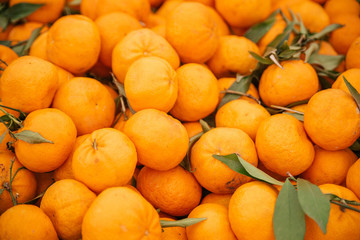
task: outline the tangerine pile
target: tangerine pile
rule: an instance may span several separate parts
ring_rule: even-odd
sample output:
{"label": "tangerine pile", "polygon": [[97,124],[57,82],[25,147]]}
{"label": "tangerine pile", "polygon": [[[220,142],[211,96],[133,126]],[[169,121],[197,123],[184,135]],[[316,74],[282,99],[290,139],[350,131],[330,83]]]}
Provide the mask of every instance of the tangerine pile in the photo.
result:
{"label": "tangerine pile", "polygon": [[[1,120],[0,131],[0,240],[42,239],[83,240],[129,239],[250,240],[274,239],[273,215],[279,188],[238,173],[212,156],[235,153],[255,167],[282,181],[288,177],[299,176],[319,186],[323,193],[332,193],[347,200],[360,201],[360,162],[356,146],[360,133],[360,109],[343,77],[360,93],[360,4],[355,0],[128,0],[38,0],[0,1],[3,7],[11,8],[21,3],[43,4],[27,14],[25,19],[2,28],[0,37],[0,99]],[[339,62],[325,77],[321,63],[311,62],[303,53],[286,58],[276,57],[268,45],[286,30],[287,22],[298,17],[309,33],[320,32],[330,24],[343,24],[318,42],[317,57],[338,57]],[[332,205],[326,235],[311,218],[306,217],[306,233],[304,239],[360,239],[360,213]],[[257,40],[249,39],[248,30],[267,19],[278,8],[283,12],[273,17],[274,22]],[[160,223],[186,218],[206,218],[192,225],[163,228]],[[244,77],[260,71],[260,75],[242,92],[232,91],[231,86],[244,82]],[[296,37],[303,31],[299,26],[289,34],[289,42],[303,40]],[[16,52],[17,47],[32,42],[28,52]],[[260,66],[261,55],[275,63]],[[230,94],[234,97],[230,102],[226,97]],[[39,35],[33,40],[37,29]]]}

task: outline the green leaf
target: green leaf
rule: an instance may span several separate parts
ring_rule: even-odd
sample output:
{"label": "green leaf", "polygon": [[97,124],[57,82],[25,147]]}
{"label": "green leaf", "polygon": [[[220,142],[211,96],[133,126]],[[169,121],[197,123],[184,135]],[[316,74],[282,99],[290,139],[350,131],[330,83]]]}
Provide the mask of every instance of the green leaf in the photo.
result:
{"label": "green leaf", "polygon": [[360,110],[360,95],[356,89],[348,82],[345,76],[343,76],[343,78],[347,87],[355,101],[356,101],[358,107]]}
{"label": "green leaf", "polygon": [[207,219],[208,218],[186,218],[184,219],[178,220],[176,221],[160,220],[160,224],[162,228],[173,227],[184,227],[184,228],[198,223],[203,221]]}
{"label": "green leaf", "polygon": [[22,56],[23,51],[24,53],[25,45],[17,45],[13,47],[12,46],[12,50],[19,56]]}
{"label": "green leaf", "polygon": [[339,29],[340,28],[344,27],[344,25],[338,24],[332,24],[327,26],[324,29],[318,33],[316,33],[314,34],[309,37],[310,40],[319,40],[324,37],[328,34],[335,30]]}
{"label": "green leaf", "polygon": [[340,73],[336,71],[326,70],[319,67],[315,65],[313,65],[314,69],[318,72],[317,73],[319,76],[328,77],[334,80],[336,80],[340,74]]}
{"label": "green leaf", "polygon": [[317,54],[319,53],[313,53],[309,58],[308,63],[312,64],[316,64],[321,65],[324,69],[329,71],[333,70],[337,67],[338,67],[341,62],[345,59],[345,56],[343,55],[334,55],[336,56]]}
{"label": "green leaf", "polygon": [[248,29],[244,35],[244,37],[245,37],[256,43],[270,30],[276,21],[276,16],[279,12],[279,10],[276,10],[264,21],[253,26],[249,29]]}
{"label": "green leaf", "polygon": [[279,34],[273,41],[269,43],[268,47],[275,48],[277,48],[283,44],[285,40],[288,40],[291,32],[293,31],[294,27],[294,22],[290,22],[285,28],[283,32],[284,33]]}
{"label": "green leaf", "polygon": [[295,188],[287,178],[283,185],[276,201],[274,214],[273,217],[273,227],[276,240],[302,240],[304,239],[306,227],[305,226],[305,215],[300,205],[298,198],[298,194]]}
{"label": "green leaf", "polygon": [[0,41],[0,45],[3,45],[9,47],[11,46],[12,41]]}
{"label": "green leaf", "polygon": [[199,120],[199,121],[201,125],[202,129],[204,133],[209,132],[207,131],[211,130],[211,128],[207,122],[202,119]]}
{"label": "green leaf", "polygon": [[359,139],[353,143],[350,147],[351,150],[354,151],[360,151],[360,144]]}
{"label": "green leaf", "polygon": [[43,26],[39,28],[33,30],[30,37],[27,41],[27,42],[24,47],[21,53],[22,54],[18,56],[23,56],[28,54],[30,48],[35,40],[40,34],[43,27]]}
{"label": "green leaf", "polygon": [[328,89],[332,87],[332,84],[322,76],[318,76],[320,84],[323,90],[326,89]]}
{"label": "green leaf", "polygon": [[290,115],[294,117],[298,120],[303,122],[304,120],[304,115],[302,114],[297,113],[293,112],[284,112],[284,114],[286,114]]}
{"label": "green leaf", "polygon": [[16,4],[6,10],[4,13],[5,16],[9,17],[11,22],[14,23],[21,19],[26,17],[28,16],[37,10],[41,7],[45,5],[46,4],[42,4],[22,3],[18,3],[20,4]]}
{"label": "green leaf", "polygon": [[300,51],[298,50],[292,50],[288,49],[290,50],[286,50],[280,53],[278,56],[281,60],[289,60],[293,58],[295,54],[296,54]]}
{"label": "green leaf", "polygon": [[[248,91],[252,80],[249,75],[244,77],[238,74],[236,78],[236,80],[231,86],[229,89],[235,91],[245,93]],[[239,96],[235,94],[231,94],[227,93],[223,98],[220,103],[218,107],[218,109],[222,107],[225,104],[231,101],[239,98]]]}
{"label": "green leaf", "polygon": [[258,180],[261,181],[266,182],[270,184],[281,185],[284,183],[273,178],[259,169],[254,166],[243,159],[238,155],[236,153],[224,156],[214,154],[213,157],[218,160],[219,160],[225,164],[230,168],[235,171],[239,173]]}
{"label": "green leaf", "polygon": [[28,130],[24,130],[22,131],[14,134],[17,139],[33,144],[48,143],[55,144],[51,141],[46,139],[42,136],[39,133]]}
{"label": "green leaf", "polygon": [[3,122],[7,122],[11,121],[10,117],[8,115],[4,115],[0,117],[1,120],[0,121]]}
{"label": "green leaf", "polygon": [[308,31],[304,25],[303,21],[300,14],[298,15],[299,19],[300,30],[300,34],[305,35],[309,34],[308,33]]}
{"label": "green leaf", "polygon": [[313,43],[310,43],[309,47],[305,50],[304,55],[305,53],[305,58],[304,62],[308,63],[310,58],[313,54],[318,52],[320,48],[320,43],[316,42],[311,42]]}
{"label": "green leaf", "polygon": [[270,65],[274,63],[269,59],[261,56],[251,51],[249,53],[259,62],[266,65]]}
{"label": "green leaf", "polygon": [[2,143],[8,131],[8,130],[7,128],[4,132],[5,133],[1,133],[3,134],[0,136],[0,145]]}
{"label": "green leaf", "polygon": [[324,234],[326,234],[326,230],[330,212],[330,202],[327,196],[322,193],[319,187],[315,185],[304,179],[298,178],[297,180],[298,194],[298,198],[301,206],[304,212],[318,224]]}
{"label": "green leaf", "polygon": [[9,20],[6,16],[2,15],[0,15],[0,25],[1,31],[5,31],[6,30],[8,25],[9,25]]}

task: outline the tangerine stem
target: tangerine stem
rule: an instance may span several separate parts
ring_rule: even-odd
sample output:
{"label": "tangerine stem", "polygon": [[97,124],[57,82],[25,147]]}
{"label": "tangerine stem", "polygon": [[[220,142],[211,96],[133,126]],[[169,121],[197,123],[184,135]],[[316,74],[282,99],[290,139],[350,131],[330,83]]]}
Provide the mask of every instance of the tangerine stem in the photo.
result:
{"label": "tangerine stem", "polygon": [[248,97],[254,100],[259,104],[261,104],[260,100],[256,98],[250,94],[240,92],[231,90],[223,90],[225,91],[220,91],[220,93],[228,93],[237,95],[244,96]]}
{"label": "tangerine stem", "polygon": [[330,202],[337,205],[341,206],[341,207],[349,209],[360,213],[360,210],[351,206],[350,206],[346,204],[341,203],[333,200],[330,201]]}
{"label": "tangerine stem", "polygon": [[294,110],[293,109],[280,106],[274,105],[272,105],[269,107],[282,110],[296,113],[303,115],[304,115],[304,113],[300,111]]}
{"label": "tangerine stem", "polygon": [[93,141],[92,147],[96,150],[98,150],[96,140],[95,138]]}

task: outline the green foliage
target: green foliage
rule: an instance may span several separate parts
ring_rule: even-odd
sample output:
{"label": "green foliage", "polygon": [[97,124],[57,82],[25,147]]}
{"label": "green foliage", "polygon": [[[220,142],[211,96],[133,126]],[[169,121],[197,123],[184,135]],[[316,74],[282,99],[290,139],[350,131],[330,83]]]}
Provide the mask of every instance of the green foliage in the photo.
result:
{"label": "green foliage", "polygon": [[345,76],[343,76],[344,81],[346,85],[352,96],[356,102],[359,109],[360,109],[360,95],[356,89],[349,83]]}
{"label": "green foliage", "polygon": [[37,132],[35,132],[28,130],[23,130],[23,131],[16,133],[13,135],[17,138],[16,139],[24,141],[31,144],[49,143],[54,144],[52,141],[46,139]]}
{"label": "green foliage", "polygon": [[251,40],[256,43],[269,31],[276,21],[276,16],[279,12],[279,10],[276,10],[264,21],[253,26],[244,34],[244,38],[245,37]]}
{"label": "green foliage", "polygon": [[[250,86],[252,79],[250,74],[250,76],[246,76],[244,77],[237,73],[236,80],[231,86],[228,90],[244,93],[246,93],[248,90]],[[235,94],[228,93],[223,97],[218,107],[218,109],[220,108],[227,103],[238,98],[239,98],[239,96]]]}
{"label": "green foliage", "polygon": [[14,24],[18,22],[24,18],[28,16],[44,5],[44,4],[23,3],[13,5],[10,8],[8,4],[1,4],[0,11],[0,26],[4,31],[10,23]]}
{"label": "green foliage", "polygon": [[318,224],[324,234],[326,233],[326,227],[328,222],[330,211],[330,203],[329,199],[325,196],[317,186],[303,179],[299,178],[297,179],[298,195],[300,204],[304,212]]}
{"label": "green foliage", "polygon": [[273,178],[259,169],[255,167],[243,159],[238,155],[234,153],[235,154],[225,155],[227,156],[213,155],[215,159],[219,160],[225,164],[230,168],[235,171],[239,173],[258,180],[277,185],[283,185],[283,183]]}
{"label": "green foliage", "polygon": [[275,210],[273,218],[273,227],[276,240],[286,240],[290,239],[295,240],[303,240],[305,235],[305,214],[300,205],[298,198],[298,194],[295,188],[287,178],[285,183],[282,187],[275,204]]}
{"label": "green foliage", "polygon": [[[360,202],[344,200],[333,194],[323,194],[318,186],[300,178],[296,179],[290,174],[284,183],[276,180],[244,160],[238,154],[231,154],[225,156],[213,155],[213,157],[219,160],[235,171],[239,173],[270,184],[283,185],[279,194],[275,205],[275,209],[273,217],[273,227],[275,236],[277,240],[285,240],[290,239],[297,240],[304,239],[305,231],[305,215],[313,219],[319,226],[325,234],[328,221],[330,212],[330,203],[336,204],[342,207],[355,211],[360,212],[360,210],[349,205],[354,205],[359,206]],[[295,186],[291,185],[290,179],[296,182]]]}
{"label": "green foliage", "polygon": [[184,218],[186,219],[176,220],[177,221],[160,220],[160,224],[162,228],[173,227],[184,227],[184,228],[198,223],[203,221],[207,219],[208,218]]}

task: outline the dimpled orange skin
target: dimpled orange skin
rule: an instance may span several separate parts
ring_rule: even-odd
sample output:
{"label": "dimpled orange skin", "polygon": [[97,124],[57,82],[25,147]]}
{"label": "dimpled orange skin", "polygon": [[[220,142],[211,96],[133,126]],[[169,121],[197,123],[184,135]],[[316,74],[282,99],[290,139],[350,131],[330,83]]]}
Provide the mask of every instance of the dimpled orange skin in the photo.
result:
{"label": "dimpled orange skin", "polygon": [[28,113],[38,109],[49,107],[53,99],[58,83],[58,77],[57,68],[52,64],[42,59],[30,56],[24,56],[13,61],[2,74],[0,81],[0,94],[3,105],[5,105],[22,111]]}
{"label": "dimpled orange skin", "polygon": [[64,179],[66,180],[57,181],[47,189],[42,199],[40,207],[52,222],[59,237],[63,240],[76,240],[81,238],[81,226],[84,215],[97,196],[83,184],[77,181],[70,179]]}
{"label": "dimpled orange skin", "polygon": [[202,126],[201,126],[200,122],[196,121],[197,122],[186,122],[182,123],[185,128],[186,128],[189,138],[190,138],[202,132],[203,132]]}
{"label": "dimpled orange skin", "polygon": [[57,67],[58,71],[58,79],[59,81],[58,88],[63,84],[73,78],[74,78],[74,75],[71,73],[59,67]]}
{"label": "dimpled orange skin", "polygon": [[[5,69],[6,69],[8,65],[16,59],[18,58],[18,55],[10,48],[6,46],[2,45],[0,45],[0,58],[3,62],[0,62],[0,68]],[[4,73],[2,72],[4,71],[0,69],[0,74]],[[6,63],[3,63],[4,61]]]}
{"label": "dimpled orange skin", "polygon": [[[339,205],[331,204],[329,219],[327,225],[327,232],[325,236],[317,224],[317,223],[310,218],[306,216],[306,229],[305,240],[339,240],[337,239],[355,240],[360,239],[360,229],[358,224],[360,220],[360,213],[347,209],[343,210]],[[350,190],[344,187],[338,185],[332,184],[324,184],[319,186],[319,187],[323,194],[329,193],[334,194],[338,196],[347,200],[360,202],[354,193]],[[355,207],[359,209],[359,207]]]}
{"label": "dimpled orange skin", "polygon": [[212,129],[204,134],[193,146],[191,152],[191,166],[194,171],[193,174],[201,185],[205,188],[214,193],[221,194],[226,194],[234,192],[236,188],[250,180],[251,179],[232,170],[222,162],[214,158],[213,159],[213,154],[220,155],[225,155],[234,153],[238,154],[245,160],[256,167],[258,163],[258,160],[254,143],[248,135],[240,129],[219,127]]}
{"label": "dimpled orange skin", "polygon": [[112,61],[112,68],[114,73],[116,77],[119,82],[123,83],[128,69],[133,62],[142,57],[147,56],[156,56],[164,59],[169,62],[174,69],[178,68],[180,64],[180,60],[178,55],[172,46],[164,38],[152,31],[148,29],[141,29],[133,31],[126,36],[114,47]]}
{"label": "dimpled orange skin", "polygon": [[99,1],[100,0],[82,0],[80,4],[80,13],[85,16],[89,17],[90,19],[95,20],[97,18],[96,7]]}
{"label": "dimpled orange skin", "polygon": [[186,227],[186,231],[188,240],[202,240],[213,239],[215,238],[219,240],[237,240],[230,226],[228,215],[228,208],[218,204],[210,203],[205,203],[207,204],[202,204],[197,207],[189,214],[188,218],[207,218],[207,219],[199,223]]}
{"label": "dimpled orange skin", "polygon": [[193,63],[182,65],[176,72],[176,76],[179,85],[178,96],[174,106],[170,112],[174,117],[183,121],[197,121],[209,115],[215,110],[218,103],[219,92],[218,91],[217,80],[211,71],[202,65]]}
{"label": "dimpled orange skin", "polygon": [[53,142],[54,143],[47,143],[33,144],[20,140],[15,143],[15,153],[20,162],[28,169],[35,172],[48,172],[54,170],[63,164],[69,155],[75,142],[77,133],[75,125],[69,116],[68,116],[63,112],[57,109],[48,108],[31,112],[24,122],[24,127],[18,132],[22,132],[28,130],[39,133],[44,138]]}
{"label": "dimpled orange skin", "polygon": [[358,57],[360,53],[360,37],[357,37],[352,43],[349,48],[346,55],[346,69],[356,68],[360,68],[360,62]]}
{"label": "dimpled orange skin", "polygon": [[157,170],[165,171],[175,167],[182,161],[186,154],[188,147],[189,138],[186,129],[179,121],[163,112],[155,109],[145,109],[136,113],[129,119],[127,121],[124,128],[124,132],[134,143],[137,151],[139,163]]}
{"label": "dimpled orange skin", "polygon": [[244,37],[232,35],[227,36],[221,36],[220,38],[218,47],[215,53],[210,59],[207,63],[209,67],[217,78],[223,77],[227,77],[233,75],[234,73],[238,73],[242,75],[248,75],[256,68],[257,60],[251,56],[249,52],[253,52],[260,55],[259,49],[256,44]]}
{"label": "dimpled orange skin", "polygon": [[54,179],[57,181],[65,179],[75,179],[72,168],[72,163],[73,155],[78,146],[90,135],[88,134],[84,134],[86,135],[79,136],[77,137],[71,152],[68,157],[63,164],[54,171]]}
{"label": "dimpled orange skin", "polygon": [[106,66],[111,67],[112,61],[112,52],[117,43],[123,39],[127,34],[134,30],[143,28],[139,21],[135,18],[125,13],[119,12],[114,12],[102,16],[96,19],[95,23],[98,27],[101,37],[101,49],[99,58],[102,63]]}
{"label": "dimpled orange skin", "polygon": [[72,161],[72,168],[75,179],[82,182],[92,190],[98,193],[110,187],[122,186],[128,183],[133,176],[137,161],[136,149],[134,145],[128,137],[123,133],[115,129],[109,128],[103,128],[93,132],[78,146],[74,153]]}
{"label": "dimpled orange skin", "polygon": [[319,92],[312,97],[308,103],[307,107],[304,114],[304,123],[305,129],[308,135],[314,143],[327,150],[338,150],[350,147],[360,135],[360,113],[355,101],[351,96],[342,90],[338,89],[327,89]]}
{"label": "dimpled orange skin", "polygon": [[37,37],[33,43],[30,48],[29,55],[32,56],[38,57],[40,58],[48,61],[47,53],[46,49],[47,43],[47,39],[48,31],[41,34]]}
{"label": "dimpled orange skin", "polygon": [[286,22],[284,21],[282,17],[277,17],[275,22],[268,32],[259,40],[258,44],[261,55],[262,54],[264,53],[268,44],[274,40],[276,36],[277,36],[283,32],[286,26]]}
{"label": "dimpled orange skin", "polygon": [[44,6],[43,6],[38,9],[33,13],[25,18],[29,21],[35,21],[43,23],[49,23],[54,21],[58,18],[59,18],[65,5],[65,0],[10,0],[10,7],[16,4],[23,3],[40,4],[44,4]]}
{"label": "dimpled orange skin", "polygon": [[360,193],[360,188],[358,182],[359,184],[360,178],[360,173],[359,175],[360,169],[360,162],[358,159],[349,169],[347,173],[346,180],[346,187],[353,191],[357,196],[359,199]]}
{"label": "dimpled orange skin", "polygon": [[217,112],[215,116],[216,127],[227,127],[238,128],[242,130],[246,133],[255,141],[257,130],[261,122],[266,118],[270,117],[270,113],[262,106],[252,101],[244,99],[238,99],[229,102],[222,106]]}
{"label": "dimpled orange skin", "polygon": [[63,111],[71,117],[77,127],[78,135],[82,135],[90,133],[98,129],[106,127],[110,127],[113,122],[115,113],[115,103],[107,89],[99,82],[94,79],[82,77],[76,77],[63,84],[58,90],[54,98],[53,104],[52,106]]}
{"label": "dimpled orange skin", "polygon": [[221,36],[230,35],[230,31],[229,27],[225,21],[221,16],[214,8],[210,7],[207,8],[212,16],[212,17],[215,21],[217,26],[217,32],[219,36]]}
{"label": "dimpled orange skin", "polygon": [[0,40],[3,41],[8,39],[8,36],[10,32],[14,26],[11,24],[9,24],[6,29],[5,32],[1,26],[0,29]]}
{"label": "dimpled orange skin", "polygon": [[358,157],[349,149],[340,150],[336,151],[331,151],[325,150],[315,145],[315,156],[314,160],[312,164],[306,171],[301,174],[301,177],[308,180],[314,184],[319,185],[328,183],[341,185],[345,181],[349,168],[354,164]]}
{"label": "dimpled orange skin", "polygon": [[319,87],[319,81],[315,70],[311,65],[300,60],[290,60],[281,62],[283,69],[280,68],[274,64],[267,67],[261,77],[259,85],[259,94],[264,103],[268,106],[274,105],[283,106],[296,102],[308,99],[318,91]]}
{"label": "dimpled orange skin", "polygon": [[307,136],[302,123],[294,117],[287,114],[276,114],[264,120],[259,126],[256,137],[256,147],[259,158],[266,168],[273,172],[286,177],[288,172],[295,176],[303,172],[310,167],[313,161],[315,152],[312,144]]}
{"label": "dimpled orange skin", "polygon": [[38,22],[36,22],[30,21],[32,22],[27,22],[23,24],[17,25],[12,28],[9,33],[7,40],[12,41],[13,41],[12,46],[20,41],[23,41],[28,40],[31,36],[31,35],[34,30],[42,27],[41,33],[45,32],[49,29],[47,25],[43,26],[43,24]]}
{"label": "dimpled orange skin", "polygon": [[80,74],[85,72],[95,65],[99,56],[101,47],[101,42],[99,30],[93,21],[89,18],[82,15],[70,15],[59,18],[52,26],[49,31],[47,41],[47,55],[49,60],[55,64],[75,74]]}
{"label": "dimpled orange skin", "polygon": [[321,5],[312,1],[301,1],[299,2],[291,5],[290,8],[296,15],[300,15],[304,24],[306,28],[308,28],[310,32],[319,32],[324,28],[330,24],[330,19],[328,15]]}
{"label": "dimpled orange skin", "polygon": [[[275,207],[275,203],[278,195],[278,191],[270,185],[263,182],[253,181],[240,186],[235,192],[230,200],[229,207],[229,221],[234,232],[238,239],[249,240],[271,240],[275,239],[273,231],[273,222],[272,220]],[[259,231],[259,224],[261,221],[261,231]]]}
{"label": "dimpled orange skin", "polygon": [[134,17],[139,20],[144,21],[146,20],[149,15],[151,11],[150,6],[148,0],[130,0],[132,1],[126,0],[100,0],[102,1],[97,1],[97,4],[95,10],[96,14],[96,18],[106,14],[113,12],[124,12]]}
{"label": "dimpled orange skin", "polygon": [[344,25],[345,26],[332,32],[330,36],[329,41],[336,51],[340,54],[346,54],[352,43],[356,38],[360,36],[360,18],[355,15],[351,15],[346,14],[342,15],[338,15],[334,17],[331,19],[331,23],[336,23]]}
{"label": "dimpled orange skin", "polygon": [[31,205],[21,204],[8,209],[5,213],[0,216],[0,239],[15,240],[58,240],[56,232],[50,220],[46,214],[38,207]]}
{"label": "dimpled orange skin", "polygon": [[[162,228],[162,231],[160,239],[163,240],[188,240],[185,228],[181,227],[170,227],[166,228]],[[175,221],[175,220],[170,218],[164,217],[160,217],[160,220],[171,221]]]}
{"label": "dimpled orange skin", "polygon": [[211,193],[207,195],[202,199],[201,204],[212,203],[214,203],[222,205],[227,208],[228,208],[229,203],[232,196],[232,194],[219,194]]}
{"label": "dimpled orange skin", "polygon": [[125,93],[130,105],[134,111],[138,111],[149,108],[157,109],[168,113],[174,105],[178,95],[178,80],[176,77],[176,72],[166,60],[158,57],[145,57],[137,60],[130,66],[126,75],[124,83]]}
{"label": "dimpled orange skin", "polygon": [[332,86],[333,89],[340,89],[350,94],[350,92],[345,83],[344,76],[348,82],[359,92],[360,90],[360,68],[352,68],[354,69],[349,69],[341,73],[335,81]]}
{"label": "dimpled orange skin", "polygon": [[85,215],[82,225],[82,234],[83,240],[96,240],[100,239],[105,240],[117,239],[138,240],[159,240],[161,235],[161,227],[159,221],[159,215],[150,203],[147,202],[140,194],[129,188],[125,187],[117,187],[107,189],[100,194],[94,201]]}
{"label": "dimpled orange skin", "polygon": [[166,27],[166,38],[169,42],[176,50],[180,57],[182,63],[203,63],[210,59],[215,52],[219,42],[218,29],[216,22],[208,8],[202,4],[194,2],[185,2],[180,4],[177,8],[175,8],[167,18]]}
{"label": "dimpled orange skin", "polygon": [[137,179],[137,188],[141,193],[155,208],[159,208],[160,210],[173,216],[184,216],[189,214],[192,209],[199,205],[202,193],[201,187],[192,174],[184,169],[180,166],[174,168],[166,171],[160,171],[154,170],[145,166],[140,172]]}
{"label": "dimpled orange skin", "polygon": [[239,27],[249,27],[264,20],[271,12],[271,0],[267,0],[263,1],[259,0],[248,1],[244,0],[215,0],[215,5],[216,9],[229,24],[230,26]]}
{"label": "dimpled orange skin", "polygon": [[[14,154],[9,151],[0,151],[0,189],[4,191],[0,195],[0,215],[4,212],[9,208],[13,206],[12,200],[9,192],[4,189],[4,184],[6,185],[10,180],[10,172],[11,160],[14,159],[12,170],[12,177],[19,168],[23,167],[20,162],[16,159]],[[16,175],[12,183],[12,190],[14,196],[18,195],[17,200],[18,203],[23,203],[30,200],[36,196],[36,187],[37,183],[34,174],[30,171],[26,169],[20,169]]]}
{"label": "dimpled orange skin", "polygon": [[327,0],[324,6],[325,11],[327,12],[330,17],[331,18],[332,18],[338,15],[350,15],[359,16],[360,12],[360,8],[359,3],[355,0],[344,0],[340,1],[336,0]]}

